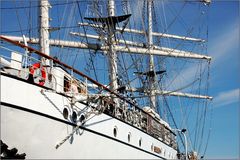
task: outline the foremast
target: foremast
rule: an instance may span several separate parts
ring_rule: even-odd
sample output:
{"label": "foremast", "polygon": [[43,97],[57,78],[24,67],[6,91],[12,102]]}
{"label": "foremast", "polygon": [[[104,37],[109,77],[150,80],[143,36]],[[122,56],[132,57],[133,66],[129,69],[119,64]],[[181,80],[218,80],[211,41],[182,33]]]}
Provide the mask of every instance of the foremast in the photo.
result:
{"label": "foremast", "polygon": [[50,5],[48,1],[49,0],[41,0],[40,3],[40,21],[39,19],[40,25],[40,37],[39,35],[40,39],[39,41],[40,43],[40,50],[41,52],[46,54],[47,55],[51,54],[50,53],[50,50],[49,45],[50,47],[49,40],[49,9]]}
{"label": "foremast", "polygon": [[[49,34],[49,9],[50,5],[48,1],[49,0],[40,0],[40,15],[39,19],[40,25],[40,30],[39,32],[40,34],[39,38],[40,50],[43,54],[44,53],[49,56],[50,55],[50,51]],[[46,64],[48,64],[48,61],[46,61]]]}

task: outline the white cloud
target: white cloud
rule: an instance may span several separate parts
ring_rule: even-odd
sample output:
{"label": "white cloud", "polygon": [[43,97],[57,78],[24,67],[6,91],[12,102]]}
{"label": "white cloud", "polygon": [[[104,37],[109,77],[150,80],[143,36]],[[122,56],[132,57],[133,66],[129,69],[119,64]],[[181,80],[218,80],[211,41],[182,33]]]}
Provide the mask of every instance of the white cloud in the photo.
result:
{"label": "white cloud", "polygon": [[[143,1],[138,1],[136,2],[134,0],[131,4],[130,2],[131,8],[131,13],[135,13],[131,16],[133,22],[135,22],[137,24],[141,24],[142,20],[141,21],[142,15],[141,17],[143,10],[142,11],[143,5]],[[134,4],[133,2],[134,2],[135,2]]]}
{"label": "white cloud", "polygon": [[[213,57],[212,58],[211,68],[215,68],[216,70],[219,65],[222,65],[222,61],[226,60],[230,57],[235,55],[233,54],[238,54],[238,52],[233,52],[233,49],[237,49],[235,48],[238,47],[239,43],[239,24],[240,23],[236,22],[226,27],[223,31],[222,29],[221,34],[220,34],[210,41],[209,46],[210,44],[209,51],[209,55]],[[178,88],[185,85],[190,83],[195,80],[194,77],[195,77],[197,72],[199,72],[199,64],[193,64],[187,67],[189,68],[180,73],[181,76],[179,76],[173,81],[174,87],[172,88]],[[212,73],[214,72],[212,69]]]}
{"label": "white cloud", "polygon": [[170,81],[171,85],[168,89],[173,90],[183,87],[191,83],[196,79],[197,79],[196,74],[199,70],[199,65],[194,64],[189,66],[187,66],[189,67],[182,72],[175,78],[176,77],[172,77],[174,78],[173,82]]}
{"label": "white cloud", "polygon": [[212,61],[214,66],[216,67],[217,65],[221,63],[222,60],[227,60],[225,59],[233,55],[232,53],[232,49],[238,47],[239,43],[239,23],[234,23],[221,32],[223,34],[221,34],[214,39],[212,43],[210,42],[209,54],[213,57]]}
{"label": "white cloud", "polygon": [[240,89],[233,89],[233,90],[222,92],[217,95],[213,100],[213,104],[214,108],[215,108],[228,105],[238,102],[239,102],[240,94]]}

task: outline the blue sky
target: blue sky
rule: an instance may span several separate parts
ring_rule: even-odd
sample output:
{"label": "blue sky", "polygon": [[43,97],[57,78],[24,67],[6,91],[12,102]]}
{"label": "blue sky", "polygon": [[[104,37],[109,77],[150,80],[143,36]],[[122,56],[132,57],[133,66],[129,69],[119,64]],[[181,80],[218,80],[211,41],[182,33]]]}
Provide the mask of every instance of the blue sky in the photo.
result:
{"label": "blue sky", "polygon": [[226,159],[235,158],[235,159],[239,157],[239,142],[240,144],[239,135],[239,120],[239,105],[240,93],[239,88],[240,82],[239,75],[240,71],[239,36],[239,32],[240,28],[239,23],[239,1],[213,1],[210,7],[209,20],[209,53],[213,58],[211,68],[210,90],[210,94],[215,98],[212,103],[213,111],[213,115],[212,130],[211,137],[209,143],[208,150],[205,157],[208,158],[219,158]]}
{"label": "blue sky", "polygon": [[[209,15],[208,24],[209,30],[208,54],[213,57],[211,65],[209,94],[214,97],[211,106],[213,110],[212,115],[212,126],[210,138],[205,158],[210,159],[227,159],[239,157],[239,144],[240,142],[239,137],[240,115],[239,105],[240,93],[239,89],[240,85],[240,64],[239,43],[240,43],[239,36],[240,26],[239,18],[240,20],[239,10],[240,6],[239,1],[223,1],[217,0],[212,2],[209,9]],[[17,25],[16,21],[8,22],[14,25],[4,25],[5,21],[4,17],[1,17],[1,31],[16,30],[13,26]],[[193,74],[195,68],[191,68],[183,73],[185,79],[190,78]],[[5,17],[13,16],[12,11],[8,12],[9,15]],[[7,3],[2,6],[7,7],[8,3]],[[27,28],[26,26],[22,26],[23,28]],[[34,24],[37,22],[36,18]]]}

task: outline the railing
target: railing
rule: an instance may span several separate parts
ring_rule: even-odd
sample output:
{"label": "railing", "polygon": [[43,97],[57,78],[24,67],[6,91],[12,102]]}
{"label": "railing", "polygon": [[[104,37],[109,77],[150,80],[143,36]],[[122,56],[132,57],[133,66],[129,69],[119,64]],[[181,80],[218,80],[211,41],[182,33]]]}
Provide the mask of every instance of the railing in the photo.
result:
{"label": "railing", "polygon": [[[24,68],[20,71],[24,73],[25,77],[20,77],[27,79],[26,75],[30,75],[29,67],[36,63],[40,63],[42,67],[46,68],[47,75],[46,80],[44,86],[52,88],[53,90],[57,88],[62,88],[63,93],[67,93],[69,91],[68,88],[69,86],[57,82],[57,78],[58,79],[63,82],[70,83],[75,82],[77,86],[75,87],[83,89],[83,91],[78,90],[82,94],[87,94],[88,90],[87,87],[88,81],[92,83],[98,87],[95,92],[101,96],[102,104],[106,105],[104,112],[123,121],[140,129],[154,137],[160,140],[176,149],[177,147],[175,138],[175,134],[167,127],[162,124],[159,119],[153,117],[149,114],[140,108],[131,100],[124,97],[117,92],[111,90],[102,84],[99,83],[76,69],[62,62],[28,46],[26,46],[21,43],[13,41],[2,36],[0,36],[0,39],[20,47],[26,49],[33,54],[35,53],[45,59],[45,61],[42,58],[41,62],[32,56],[17,52],[20,54],[26,59],[30,60],[27,68]],[[63,70],[69,70],[68,73],[70,73],[66,79],[65,78],[52,73],[52,69],[55,68],[53,64],[58,64],[60,68],[63,68]],[[114,97],[118,98],[120,105],[116,108],[115,102],[111,99]],[[84,82],[73,76],[73,73],[77,74],[77,75],[82,77],[86,81]],[[46,66],[44,63],[46,60],[50,61],[50,66]],[[42,75],[38,74],[37,77],[41,78]],[[7,58],[11,60],[10,56]],[[7,49],[2,47],[0,48]]]}
{"label": "railing", "polygon": [[162,141],[168,145],[173,147],[173,148],[177,149],[177,146],[175,136],[176,136],[170,129],[160,122],[160,120],[156,119],[141,109],[137,107],[132,106],[127,103],[120,103],[119,107],[115,110],[115,105],[113,100],[109,97],[105,97],[104,99],[103,97],[103,104],[107,106],[104,112],[123,121],[140,129],[154,137]]}

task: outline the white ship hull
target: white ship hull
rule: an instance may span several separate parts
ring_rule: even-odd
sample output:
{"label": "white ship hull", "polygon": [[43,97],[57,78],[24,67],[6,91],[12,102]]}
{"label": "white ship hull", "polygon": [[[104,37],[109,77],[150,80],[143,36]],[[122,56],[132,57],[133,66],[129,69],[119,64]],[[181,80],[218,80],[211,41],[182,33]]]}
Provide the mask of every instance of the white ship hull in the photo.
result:
{"label": "white ship hull", "polygon": [[[39,86],[31,84],[23,80],[3,74],[1,74],[1,140],[10,147],[16,147],[20,153],[26,153],[26,159],[41,158],[57,158],[71,159],[75,158],[79,159],[96,158],[112,158],[124,158],[129,159],[133,158],[140,159],[176,159],[177,151],[168,145],[142,131],[139,129],[120,120],[105,114],[96,115],[88,121],[64,143],[57,149],[55,147],[67,136],[71,133],[76,125],[70,119],[66,120],[63,116],[63,109],[70,106],[70,100],[65,96],[60,94],[46,91],[42,95],[41,91],[46,89]],[[82,109],[87,106],[86,105],[79,103],[78,102],[73,110]],[[154,151],[154,146],[160,147],[161,151],[159,154]],[[114,136],[113,131],[116,126],[118,135]],[[128,134],[131,133],[130,142],[128,140]],[[141,138],[141,146],[139,143]]]}

